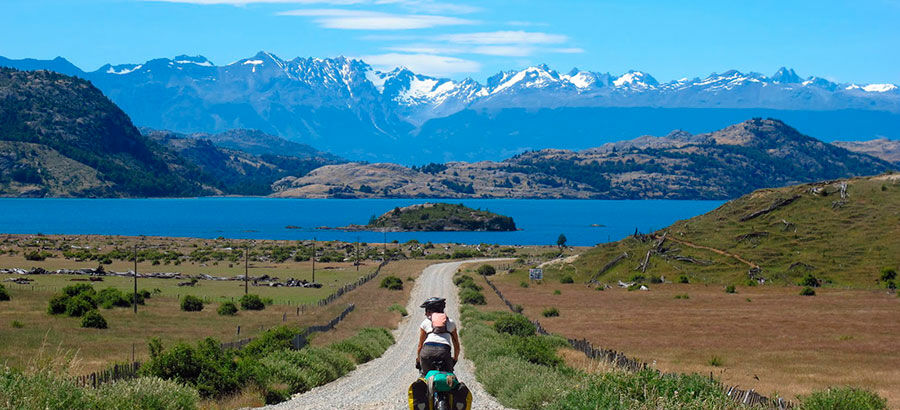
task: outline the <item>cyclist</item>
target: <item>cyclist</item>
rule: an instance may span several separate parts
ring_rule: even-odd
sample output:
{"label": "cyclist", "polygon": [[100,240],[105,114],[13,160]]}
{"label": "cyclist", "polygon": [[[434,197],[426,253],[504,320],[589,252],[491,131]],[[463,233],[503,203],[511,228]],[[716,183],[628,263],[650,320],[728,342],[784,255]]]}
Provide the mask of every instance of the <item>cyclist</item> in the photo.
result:
{"label": "cyclist", "polygon": [[[425,309],[425,318],[420,326],[419,339],[417,351],[417,367],[425,374],[432,370],[452,372],[460,352],[460,346],[456,323],[448,318],[444,313],[446,302],[444,298],[430,297],[420,307]],[[437,369],[435,364],[438,360],[444,363],[443,368]]]}

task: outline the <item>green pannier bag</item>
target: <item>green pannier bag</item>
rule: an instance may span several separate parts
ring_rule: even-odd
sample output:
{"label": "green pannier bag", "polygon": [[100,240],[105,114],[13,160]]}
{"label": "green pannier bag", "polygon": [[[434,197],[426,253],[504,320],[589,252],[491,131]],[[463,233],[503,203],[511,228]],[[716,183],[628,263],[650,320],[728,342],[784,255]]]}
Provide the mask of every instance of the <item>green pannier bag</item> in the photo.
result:
{"label": "green pannier bag", "polygon": [[460,383],[457,378],[453,373],[434,370],[427,372],[424,380],[432,387],[433,391],[442,392],[446,392],[454,390],[458,387]]}

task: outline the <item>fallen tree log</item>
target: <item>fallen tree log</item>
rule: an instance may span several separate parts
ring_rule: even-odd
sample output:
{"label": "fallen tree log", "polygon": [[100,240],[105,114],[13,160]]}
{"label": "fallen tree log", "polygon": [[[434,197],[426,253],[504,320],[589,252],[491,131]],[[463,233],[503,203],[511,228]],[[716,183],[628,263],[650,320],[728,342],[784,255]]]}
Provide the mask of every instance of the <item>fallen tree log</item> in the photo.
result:
{"label": "fallen tree log", "polygon": [[624,259],[628,257],[627,251],[615,258],[609,262],[595,274],[591,278],[587,283],[590,284],[597,283],[596,279],[612,268],[617,264]]}
{"label": "fallen tree log", "polygon": [[759,238],[764,237],[768,237],[769,233],[765,231],[759,231],[757,232],[751,232],[746,234],[738,235],[735,239],[736,242],[741,242],[745,240]]}
{"label": "fallen tree log", "polygon": [[780,208],[788,205],[800,198],[800,195],[796,195],[789,198],[785,198],[776,200],[768,207],[764,209],[760,210],[754,212],[744,216],[739,219],[740,222],[744,222],[758,217],[769,213]]}

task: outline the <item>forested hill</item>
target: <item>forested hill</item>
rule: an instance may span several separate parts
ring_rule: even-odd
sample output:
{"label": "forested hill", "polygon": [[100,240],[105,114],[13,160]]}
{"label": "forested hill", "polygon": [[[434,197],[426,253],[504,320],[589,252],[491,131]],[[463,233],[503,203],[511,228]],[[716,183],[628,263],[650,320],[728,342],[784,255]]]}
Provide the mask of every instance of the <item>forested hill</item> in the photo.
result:
{"label": "forested hill", "polygon": [[501,162],[455,162],[408,168],[393,164],[345,164],[322,167],[302,177],[289,177],[275,183],[276,195],[288,197],[382,197],[523,198],[682,199],[731,199],[758,189],[853,176],[872,175],[898,168],[895,164],[865,154],[852,152],[805,135],[779,120],[755,118],[711,133],[695,135],[679,130],[664,137],[646,137],[609,144],[582,151],[548,149],[523,153]]}
{"label": "forested hill", "polygon": [[134,126],[128,116],[88,81],[48,71],[20,71],[0,67],[0,196],[110,197],[131,196],[195,196],[219,193],[204,183],[207,178],[193,165],[145,137]]}
{"label": "forested hill", "polygon": [[240,129],[218,134],[181,134],[165,131],[143,129],[144,134],[193,164],[217,181],[217,185],[224,193],[239,195],[269,195],[272,191],[271,186],[273,182],[289,175],[303,175],[323,165],[340,163],[345,161],[333,155],[318,151],[307,145],[287,141],[258,131]]}

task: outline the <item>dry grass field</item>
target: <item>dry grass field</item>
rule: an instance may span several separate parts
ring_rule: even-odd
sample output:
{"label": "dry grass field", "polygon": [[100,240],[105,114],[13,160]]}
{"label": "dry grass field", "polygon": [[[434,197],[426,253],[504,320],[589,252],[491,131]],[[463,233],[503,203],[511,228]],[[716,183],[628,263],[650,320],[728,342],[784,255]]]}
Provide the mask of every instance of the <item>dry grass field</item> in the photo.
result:
{"label": "dry grass field", "polygon": [[[399,312],[387,310],[391,305],[398,304],[405,307],[415,281],[426,267],[439,261],[415,260],[392,262],[385,266],[377,278],[344,296],[342,302],[355,304],[354,312],[348,316],[332,331],[316,335],[312,341],[314,345],[325,345],[354,335],[363,328],[370,327],[382,327],[390,329],[396,328],[403,317]],[[403,289],[399,291],[385,289],[380,287],[380,280],[389,274],[398,277],[403,281]],[[407,312],[410,317],[420,317],[422,312]]]}
{"label": "dry grass field", "polygon": [[[241,311],[235,317],[221,316],[216,313],[219,299],[238,299],[243,293],[243,284],[239,282],[200,281],[195,288],[177,287],[171,279],[139,279],[140,289],[161,288],[163,293],[150,299],[134,314],[131,308],[100,309],[109,324],[109,330],[82,329],[79,318],[47,315],[46,311],[49,298],[65,285],[86,282],[70,282],[71,275],[28,275],[36,282],[36,290],[31,290],[30,285],[18,285],[6,282],[12,300],[0,303],[0,365],[26,368],[41,356],[50,357],[66,354],[75,357],[69,373],[76,375],[103,369],[111,363],[131,361],[133,346],[136,359],[143,360],[148,356],[147,341],[150,337],[160,337],[166,345],[179,341],[193,342],[206,337],[213,337],[222,341],[230,341],[254,336],[264,329],[283,324],[305,326],[325,323],[340,312],[349,303],[357,304],[357,311],[347,317],[348,325],[339,327],[340,334],[350,335],[362,327],[395,326],[400,314],[386,310],[393,303],[404,304],[408,290],[393,292],[378,288],[379,277],[324,308],[306,307],[297,315],[297,302],[311,302],[331,292],[334,287],[327,285],[321,289],[250,287],[251,292],[280,301],[292,301],[291,305],[275,303],[262,311]],[[430,261],[397,261],[388,265],[383,274],[414,277]],[[191,294],[212,299],[201,312],[182,312],[176,294]],[[344,267],[343,271],[329,270],[322,273],[330,276],[342,272],[338,286],[352,281],[374,269],[373,264],[362,267],[358,273],[349,267]],[[132,279],[105,277],[103,282],[92,283],[97,290],[110,287],[130,289]],[[20,323],[22,327],[14,327],[13,321]],[[329,334],[323,340],[335,337]],[[236,334],[239,325],[242,333]]]}
{"label": "dry grass field", "polygon": [[[662,371],[712,373],[728,384],[754,389],[768,395],[778,394],[791,398],[830,386],[849,385],[868,388],[887,398],[891,408],[900,408],[900,306],[900,297],[883,291],[819,288],[813,297],[799,296],[799,287],[737,287],[737,294],[726,294],[722,286],[683,284],[650,285],[651,291],[632,291],[616,288],[599,291],[581,284],[563,284],[548,281],[523,288],[521,276],[499,274],[492,280],[512,303],[523,305],[526,316],[539,320],[549,331],[569,337],[586,338],[596,346],[620,351],[647,362]],[[484,292],[490,306],[504,307],[487,287]],[[540,313],[547,307],[559,308],[560,317],[545,318]],[[688,295],[688,299],[676,299],[675,295]],[[712,365],[714,357],[721,363]]]}

